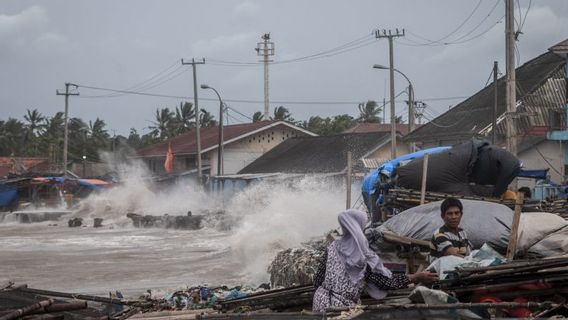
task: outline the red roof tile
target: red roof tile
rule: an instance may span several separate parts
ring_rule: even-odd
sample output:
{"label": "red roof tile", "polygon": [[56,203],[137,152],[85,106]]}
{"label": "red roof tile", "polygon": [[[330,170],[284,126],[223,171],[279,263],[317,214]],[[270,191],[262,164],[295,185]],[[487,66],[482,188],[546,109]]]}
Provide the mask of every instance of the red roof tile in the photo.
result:
{"label": "red roof tile", "polygon": [[[165,156],[169,144],[171,144],[173,153],[177,155],[186,154],[194,154],[198,151],[196,142],[195,129],[180,135],[141,149],[137,151],[138,156],[144,157],[157,156]],[[236,138],[272,125],[277,126],[286,126],[290,128],[299,128],[281,121],[264,120],[259,122],[229,125],[223,127],[224,131],[223,136],[225,141],[224,145],[230,140]],[[214,127],[200,129],[201,147],[202,151],[211,148],[216,148],[218,143],[218,126]]]}

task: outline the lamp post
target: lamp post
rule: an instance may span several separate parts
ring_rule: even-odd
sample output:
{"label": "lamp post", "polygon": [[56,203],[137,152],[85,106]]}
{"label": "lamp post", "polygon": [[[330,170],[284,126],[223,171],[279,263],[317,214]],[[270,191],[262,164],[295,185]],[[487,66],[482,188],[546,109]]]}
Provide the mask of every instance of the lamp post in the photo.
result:
{"label": "lamp post", "polygon": [[218,154],[217,175],[220,176],[224,174],[223,161],[223,103],[221,98],[220,95],[216,89],[205,84],[201,84],[201,89],[209,89],[213,90],[216,94],[218,98],[220,103],[219,118],[219,132],[218,143],[219,145]]}
{"label": "lamp post", "polygon": [[87,159],[86,155],[84,155],[82,156],[83,162],[83,178],[85,178],[86,174],[86,157]]}
{"label": "lamp post", "polygon": [[[413,85],[409,78],[405,74],[398,70],[399,69],[394,68],[393,70],[403,76],[407,81],[409,85],[408,96],[409,101],[408,102],[409,107],[408,122],[408,131],[410,134],[414,128],[414,123],[415,119],[414,114],[414,92]],[[391,68],[379,64],[375,64],[372,68],[379,69],[387,70]],[[391,130],[391,135],[392,133],[391,139],[394,141],[396,138],[396,130]],[[415,152],[415,144],[411,142],[411,152]],[[394,115],[391,115],[391,119],[393,123],[391,123],[391,127],[395,127],[394,120]],[[393,110],[390,111],[393,112]]]}

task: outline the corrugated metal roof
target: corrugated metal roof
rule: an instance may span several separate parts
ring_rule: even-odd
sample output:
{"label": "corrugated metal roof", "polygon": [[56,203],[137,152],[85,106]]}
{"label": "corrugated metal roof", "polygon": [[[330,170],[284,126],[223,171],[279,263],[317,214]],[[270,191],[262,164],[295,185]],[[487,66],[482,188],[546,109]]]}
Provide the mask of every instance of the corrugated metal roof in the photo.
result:
{"label": "corrugated metal roof", "polygon": [[[551,52],[547,52],[517,68],[517,94],[520,117],[516,120],[520,135],[532,125],[549,125],[552,118],[563,105],[564,81],[562,74],[562,69],[565,63],[563,58]],[[474,137],[482,137],[489,134],[491,130],[494,99],[493,83],[486,87],[448,111],[407,135],[404,140],[419,142],[432,142],[451,139],[458,140],[464,140]],[[498,93],[497,113],[498,119],[503,119],[506,109],[505,93],[506,85],[504,76],[497,81]],[[504,121],[500,121],[497,130],[497,135],[504,135]]]}
{"label": "corrugated metal roof", "polygon": [[299,137],[286,140],[272,149],[240,171],[239,174],[265,173],[273,173],[277,172],[286,173],[335,173],[344,171],[347,166],[347,151],[351,151],[354,164],[363,156],[378,146],[390,141],[390,133],[386,132],[381,134],[376,133],[356,133],[314,137]]}

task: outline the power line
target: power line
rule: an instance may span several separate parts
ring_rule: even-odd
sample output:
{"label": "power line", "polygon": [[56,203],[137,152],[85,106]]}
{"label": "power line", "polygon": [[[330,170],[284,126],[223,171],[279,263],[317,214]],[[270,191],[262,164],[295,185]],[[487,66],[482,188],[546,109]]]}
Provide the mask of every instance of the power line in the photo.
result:
{"label": "power line", "polygon": [[410,34],[427,41],[431,43],[435,43],[444,44],[440,42],[440,41],[448,38],[454,34],[458,31],[470,20],[481,4],[482,0],[479,0],[477,4],[473,10],[471,12],[466,19],[464,19],[460,25],[451,32],[449,33],[445,36],[437,40],[431,40],[420,36],[409,31],[407,32]]}
{"label": "power line", "polygon": [[[300,57],[272,62],[271,64],[286,64],[290,63],[310,61],[329,57],[341,54],[355,50],[369,45],[375,43],[374,39],[372,38],[370,33],[364,36],[348,42],[336,47],[312,54]],[[208,59],[210,65],[227,66],[236,66],[240,67],[255,66],[262,66],[263,62],[254,62],[232,61],[213,59]]]}
{"label": "power line", "polygon": [[[94,90],[137,95],[157,97],[179,99],[193,99],[193,96],[171,95],[163,94],[132,91],[100,87],[76,84],[77,87]],[[276,104],[289,105],[358,105],[361,101],[309,101],[289,101],[277,100],[272,102]],[[423,101],[437,101],[456,100],[468,98],[468,96],[454,96],[450,97],[439,97],[420,99]],[[223,101],[237,103],[258,104],[262,104],[264,100],[238,99],[223,99]],[[209,101],[218,101],[218,99],[212,98],[200,98],[200,100]],[[405,101],[396,101],[394,102],[401,103]]]}
{"label": "power line", "polygon": [[[163,76],[162,74],[163,74],[174,67],[178,64],[178,63],[177,59],[176,62],[170,65],[166,68],[147,79],[140,82],[136,84],[126,88],[123,90],[141,90],[141,88],[151,82],[155,81],[157,81],[153,79],[158,79],[164,77],[166,77],[179,69],[179,68],[174,70]],[[109,97],[118,96],[121,94],[117,94],[115,93],[113,94],[97,96],[84,96],[93,98],[98,97]]]}
{"label": "power line", "polygon": [[[429,40],[429,42],[424,43],[409,39],[407,39],[414,43],[409,43],[399,40],[396,41],[402,45],[411,46],[442,46],[447,45],[460,44],[468,42],[478,38],[488,32],[497,24],[501,22],[504,17],[504,15],[495,23],[491,25],[491,27],[480,33],[476,35],[469,38],[465,39],[467,37],[478,29],[493,13],[501,1],[497,0],[495,4],[487,15],[473,28],[462,36],[455,39],[451,41],[440,43],[436,43],[433,41]],[[427,39],[422,37],[420,38]],[[412,35],[418,36],[414,34]]]}

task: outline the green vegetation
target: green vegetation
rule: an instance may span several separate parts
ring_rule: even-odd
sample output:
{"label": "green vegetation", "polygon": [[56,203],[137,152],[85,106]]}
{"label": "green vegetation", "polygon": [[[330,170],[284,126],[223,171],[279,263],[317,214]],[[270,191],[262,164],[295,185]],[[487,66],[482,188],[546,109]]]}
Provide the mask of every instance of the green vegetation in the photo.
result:
{"label": "green vegetation", "polygon": [[[93,121],[85,121],[79,118],[70,118],[68,126],[69,136],[68,158],[70,162],[82,161],[82,157],[86,156],[90,161],[99,161],[99,151],[111,151],[123,146],[128,146],[132,151],[178,135],[195,128],[195,110],[193,104],[189,102],[181,102],[179,106],[172,109],[166,107],[156,109],[147,134],[140,135],[135,128],[131,128],[128,137],[110,136],[104,120],[97,118]],[[12,118],[5,120],[0,120],[0,156],[37,157],[43,157],[55,162],[61,161],[64,139],[64,112],[59,112],[51,117],[42,114],[36,109],[26,111],[22,121]],[[312,116],[306,121],[295,121],[289,110],[283,106],[276,107],[270,120],[280,120],[292,123],[320,135],[328,135],[341,133],[359,123],[379,123],[383,120],[379,115],[381,110],[375,101],[369,101],[358,106],[360,114],[357,118],[345,114],[328,117]],[[205,110],[200,109],[200,127],[212,127],[218,125],[213,115]],[[265,119],[261,112],[255,112],[252,118],[254,123]]]}

